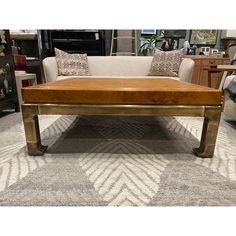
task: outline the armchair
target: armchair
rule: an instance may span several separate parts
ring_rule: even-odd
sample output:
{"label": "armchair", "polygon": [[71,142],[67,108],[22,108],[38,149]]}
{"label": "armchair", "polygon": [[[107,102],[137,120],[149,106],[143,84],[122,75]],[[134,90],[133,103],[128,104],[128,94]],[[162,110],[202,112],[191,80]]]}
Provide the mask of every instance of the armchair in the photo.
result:
{"label": "armchair", "polygon": [[236,81],[236,75],[231,75],[227,77],[226,78],[226,79],[223,86],[224,94],[225,103],[224,104],[224,113],[229,119],[234,120],[236,121],[236,104],[230,97],[230,93],[228,89],[233,86],[235,86],[236,88],[236,83],[231,82],[234,81],[232,80]]}
{"label": "armchair", "polygon": [[[236,103],[234,100],[233,102],[232,95],[230,98],[230,91],[234,93],[235,90],[236,92],[236,76],[235,74],[236,68],[232,75],[227,76],[223,84],[224,96],[225,101],[224,108],[224,114],[229,118],[236,121]],[[228,54],[230,59],[230,64],[232,65],[236,65],[236,44],[231,44],[228,50]]]}

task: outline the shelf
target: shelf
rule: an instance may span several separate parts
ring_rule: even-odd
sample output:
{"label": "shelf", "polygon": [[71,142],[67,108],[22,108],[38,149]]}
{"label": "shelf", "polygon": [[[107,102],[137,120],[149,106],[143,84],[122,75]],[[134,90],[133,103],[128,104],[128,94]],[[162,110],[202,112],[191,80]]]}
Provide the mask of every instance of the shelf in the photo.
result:
{"label": "shelf", "polygon": [[40,61],[38,60],[27,60],[26,63],[27,66],[40,66]]}
{"label": "shelf", "polygon": [[134,41],[135,37],[127,36],[116,36],[118,37],[114,37],[114,39],[133,39]]}
{"label": "shelf", "polygon": [[136,55],[136,53],[126,52],[115,52],[117,53],[112,53],[112,55]]}
{"label": "shelf", "polygon": [[81,50],[66,50],[67,53],[74,54],[87,54],[88,56],[92,55],[96,56],[101,55],[99,54],[101,53],[96,50],[85,50],[87,51],[83,50],[85,51]]}
{"label": "shelf", "polygon": [[99,40],[91,39],[85,39],[87,40],[81,39],[53,39],[53,42],[56,42],[54,43],[59,42],[64,42],[62,43],[66,42],[64,43],[75,42],[92,42],[97,41]]}
{"label": "shelf", "polygon": [[236,37],[228,37],[226,38],[221,38],[221,40],[236,40]]}
{"label": "shelf", "polygon": [[11,34],[10,36],[11,40],[37,40],[37,34],[25,34],[21,33],[23,34]]}
{"label": "shelf", "polygon": [[91,56],[95,56],[102,55],[103,53],[103,40],[99,32],[95,32],[91,31],[88,32],[74,31],[67,30],[67,31],[60,32],[62,31],[51,31],[50,33],[50,37],[52,54],[54,54],[54,48],[57,48],[66,52],[71,53],[87,53],[87,55]]}

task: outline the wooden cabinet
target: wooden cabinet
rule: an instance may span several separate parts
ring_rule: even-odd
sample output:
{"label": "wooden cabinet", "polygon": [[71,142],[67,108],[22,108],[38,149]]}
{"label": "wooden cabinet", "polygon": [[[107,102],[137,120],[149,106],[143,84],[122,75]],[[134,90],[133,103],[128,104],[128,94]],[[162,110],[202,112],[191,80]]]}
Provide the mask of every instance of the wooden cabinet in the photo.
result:
{"label": "wooden cabinet", "polygon": [[15,76],[14,70],[13,59],[11,52],[10,41],[9,31],[7,30],[0,30],[0,113],[2,110],[15,109],[15,111],[19,111],[19,107],[18,102],[16,85]]}
{"label": "wooden cabinet", "polygon": [[[221,65],[229,63],[229,59],[228,58],[224,58],[209,56],[199,55],[193,56],[186,56],[185,57],[193,59],[195,62],[195,66],[192,79],[192,83],[199,84],[199,85],[208,86],[208,73],[206,69],[207,68],[213,67],[219,65]],[[212,73],[211,80],[212,87],[216,87],[217,82],[222,76],[222,72],[218,72],[220,73]]]}

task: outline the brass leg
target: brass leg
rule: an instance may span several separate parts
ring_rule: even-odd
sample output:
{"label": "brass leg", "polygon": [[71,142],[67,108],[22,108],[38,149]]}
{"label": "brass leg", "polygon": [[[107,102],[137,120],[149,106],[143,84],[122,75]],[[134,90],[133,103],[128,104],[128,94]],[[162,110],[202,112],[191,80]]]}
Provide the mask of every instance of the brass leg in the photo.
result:
{"label": "brass leg", "polygon": [[22,112],[24,125],[26,139],[28,151],[28,154],[32,156],[38,156],[43,155],[47,148],[47,146],[43,146],[41,143],[40,133],[39,129],[38,116],[38,107],[36,106],[24,106],[23,104],[22,108]]}
{"label": "brass leg", "polygon": [[221,107],[217,107],[215,108],[206,108],[205,113],[205,115],[201,139],[199,148],[194,148],[193,150],[196,155],[200,157],[207,158],[212,158],[214,154],[215,145],[217,136],[221,113]]}

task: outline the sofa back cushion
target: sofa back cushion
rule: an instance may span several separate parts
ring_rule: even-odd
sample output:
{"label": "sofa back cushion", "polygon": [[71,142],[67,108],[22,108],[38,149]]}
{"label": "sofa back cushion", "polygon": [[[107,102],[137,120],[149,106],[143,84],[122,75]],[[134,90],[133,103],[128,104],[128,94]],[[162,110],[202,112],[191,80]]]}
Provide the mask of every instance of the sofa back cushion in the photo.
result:
{"label": "sofa back cushion", "polygon": [[154,76],[154,75],[159,76],[178,76],[179,69],[183,56],[183,51],[181,50],[177,50],[165,52],[164,51],[156,50],[154,55],[153,58],[151,66],[149,75]]}
{"label": "sofa back cushion", "polygon": [[150,68],[152,60],[152,57],[142,56],[90,56],[88,58],[89,70],[90,74],[94,76],[144,76],[148,75]]}
{"label": "sofa back cushion", "polygon": [[86,76],[90,75],[88,69],[88,63],[87,54],[71,54],[55,48],[55,52],[58,70],[58,75],[73,76],[71,75]]}

